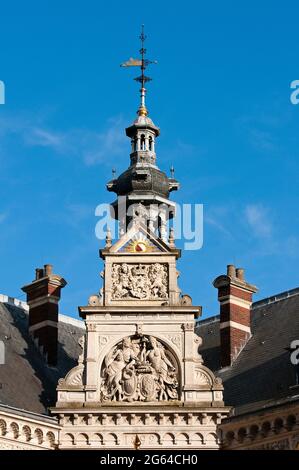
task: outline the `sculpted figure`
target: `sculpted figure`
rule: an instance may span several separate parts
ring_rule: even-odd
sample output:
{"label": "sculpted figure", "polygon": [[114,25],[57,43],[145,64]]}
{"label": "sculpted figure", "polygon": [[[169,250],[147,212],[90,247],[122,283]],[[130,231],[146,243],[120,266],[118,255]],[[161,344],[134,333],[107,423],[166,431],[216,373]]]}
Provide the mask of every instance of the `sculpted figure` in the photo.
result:
{"label": "sculpted figure", "polygon": [[176,369],[167,355],[164,347],[155,337],[137,334],[134,336],[124,338],[105,358],[104,362],[105,366],[102,371],[103,383],[101,390],[103,400],[134,401],[141,400],[139,401],[173,400],[178,398],[178,382]]}
{"label": "sculpted figure", "polygon": [[162,298],[167,297],[167,287],[166,283],[167,275],[166,277],[167,272],[164,266],[158,263],[156,263],[152,266],[150,278],[151,282],[151,287],[152,293],[154,298],[160,297]]}
{"label": "sculpted figure", "polygon": [[113,288],[113,294],[115,298],[117,298],[121,297],[122,287],[119,282],[119,273],[120,265],[114,264],[112,267],[111,277]]}
{"label": "sculpted figure", "polygon": [[112,271],[112,278],[114,289],[114,297],[119,298],[126,297],[129,293],[132,286],[132,276],[131,276],[128,264],[125,263],[121,265],[114,265]]}
{"label": "sculpted figure", "polygon": [[121,401],[123,397],[122,379],[123,371],[126,368],[132,367],[134,362],[136,358],[135,354],[132,348],[131,341],[129,337],[123,339],[122,348],[114,348],[111,353],[106,356],[105,361],[106,368],[105,371],[106,381],[105,385],[106,391],[106,398],[108,398],[116,400],[117,398]]}
{"label": "sculpted figure", "polygon": [[[151,365],[155,371],[157,375],[160,388],[159,399],[162,400],[167,400],[168,398],[167,393],[168,389],[167,385],[175,385],[177,384],[175,376],[175,369],[167,357],[162,346],[156,339],[156,338],[151,336],[149,339],[151,348],[147,353],[147,357]],[[174,396],[170,398],[175,398]]]}

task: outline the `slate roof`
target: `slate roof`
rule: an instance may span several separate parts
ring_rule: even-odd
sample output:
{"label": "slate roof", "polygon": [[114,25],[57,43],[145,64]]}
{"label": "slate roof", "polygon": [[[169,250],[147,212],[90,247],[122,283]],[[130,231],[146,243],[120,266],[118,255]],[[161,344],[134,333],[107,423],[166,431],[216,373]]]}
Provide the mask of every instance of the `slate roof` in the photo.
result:
{"label": "slate roof", "polygon": [[54,405],[56,400],[56,388],[58,379],[64,376],[76,363],[81,350],[77,340],[84,334],[84,323],[60,315],[58,334],[59,345],[58,350],[58,366],[54,368],[47,367],[42,356],[33,342],[28,332],[28,314],[22,307],[0,302],[0,339],[5,343],[5,364],[0,365],[0,404],[11,406],[33,412],[42,414],[47,413],[47,408]]}
{"label": "slate roof", "polygon": [[275,405],[279,403],[299,399],[299,387],[296,383],[296,367],[291,364],[289,348],[292,340],[299,339],[299,288],[257,302],[252,305],[252,336],[231,367],[220,369],[220,348],[219,315],[199,322],[196,332],[203,338],[203,344],[199,351],[203,357],[205,365],[213,370],[216,374],[222,378],[224,385],[224,396],[225,404],[234,406],[236,415],[250,412]]}

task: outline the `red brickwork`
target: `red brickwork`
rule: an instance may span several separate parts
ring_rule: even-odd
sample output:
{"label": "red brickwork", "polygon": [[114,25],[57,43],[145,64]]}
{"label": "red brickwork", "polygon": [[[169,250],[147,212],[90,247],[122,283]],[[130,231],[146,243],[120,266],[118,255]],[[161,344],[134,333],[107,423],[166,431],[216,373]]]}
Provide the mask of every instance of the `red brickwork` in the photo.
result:
{"label": "red brickwork", "polygon": [[234,304],[230,302],[223,305],[220,302],[220,320],[221,322],[232,321],[239,323],[245,326],[250,326],[250,313],[249,306],[247,307],[242,307],[238,305]]}
{"label": "red brickwork", "polygon": [[245,290],[236,286],[230,285],[224,287],[220,287],[218,293],[218,298],[219,298],[230,295],[234,295],[234,296],[246,301],[252,302],[252,292],[245,291]]}
{"label": "red brickwork", "polygon": [[[246,343],[251,336],[250,329],[251,320],[250,315],[252,299],[252,294],[257,291],[256,287],[249,284],[244,280],[244,273],[243,269],[237,269],[232,265],[228,265],[227,276],[220,276],[215,280],[213,284],[218,290],[218,298],[220,302],[220,357],[221,367],[225,367],[230,366]],[[239,299],[241,301],[247,301],[248,305],[238,305],[233,302]],[[240,328],[236,325],[231,325],[223,326],[227,322],[233,322],[239,324]],[[229,299],[229,296],[234,296],[236,299]],[[241,327],[246,327],[249,331],[245,331]]]}
{"label": "red brickwork", "polygon": [[46,358],[49,365],[55,366],[57,362],[58,334],[58,303],[61,293],[61,289],[66,285],[66,281],[59,276],[52,274],[52,267],[46,264],[43,269],[36,269],[36,279],[30,284],[23,287],[22,289],[27,295],[27,301],[29,305],[29,327],[33,338],[37,340],[38,344]]}
{"label": "red brickwork", "polygon": [[225,367],[231,365],[240,350],[244,345],[248,341],[250,334],[244,331],[231,327],[227,327],[220,330],[220,335],[221,345],[225,345],[227,347],[221,349],[221,358],[220,356],[221,367]]}

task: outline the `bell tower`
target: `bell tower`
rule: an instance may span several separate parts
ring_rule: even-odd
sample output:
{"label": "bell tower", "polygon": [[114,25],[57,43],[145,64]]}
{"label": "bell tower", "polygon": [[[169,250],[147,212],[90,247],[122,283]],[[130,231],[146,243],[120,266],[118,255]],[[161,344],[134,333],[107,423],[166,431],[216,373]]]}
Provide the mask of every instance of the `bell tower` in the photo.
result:
{"label": "bell tower", "polygon": [[147,67],[152,62],[145,58],[146,51],[144,47],[145,35],[142,27],[140,59],[131,59],[122,66],[140,66],[141,74],[136,80],[141,83],[141,97],[136,119],[125,131],[131,142],[130,165],[121,175],[107,184],[107,190],[116,193],[117,198],[112,204],[112,214],[119,222],[119,238],[114,242],[108,229],[105,246],[99,251],[105,267],[102,274],[103,284],[99,294],[90,296],[88,305],[79,307],[79,311],[86,324],[86,336],[81,340],[82,352],[76,367],[60,380],[57,389],[58,396],[54,414],[58,415],[63,429],[61,435],[61,448],[114,448],[133,449],[138,440],[140,449],[174,448],[217,449],[220,444],[217,426],[229,411],[223,404],[221,380],[205,367],[197,349],[202,341],[194,332],[195,319],[201,315],[201,307],[192,305],[191,297],[182,294],[178,285],[177,261],[181,254],[175,243],[173,230],[168,231],[167,223],[175,214],[175,205],[169,198],[170,192],[180,188],[172,173],[170,178],[157,167],[156,140],[160,132],[148,115],[145,99],[146,95],[145,83],[151,79],[144,74]]}
{"label": "bell tower", "polygon": [[156,63],[145,58],[146,50],[143,45],[146,38],[142,27],[141,38],[140,59],[131,59],[121,65],[125,67],[141,67],[141,75],[134,79],[141,84],[140,93],[140,102],[136,118],[126,130],[126,134],[131,140],[130,166],[118,178],[111,181],[107,184],[107,189],[117,194],[118,199],[112,204],[113,214],[120,222],[120,235],[124,234],[129,226],[135,218],[143,219],[148,229],[159,236],[163,241],[167,242],[167,221],[175,215],[175,204],[169,200],[170,192],[179,189],[179,184],[172,173],[170,178],[157,167],[156,146],[156,140],[160,134],[160,130],[149,117],[146,105],[146,91],[145,84],[152,79],[144,74],[149,64]]}

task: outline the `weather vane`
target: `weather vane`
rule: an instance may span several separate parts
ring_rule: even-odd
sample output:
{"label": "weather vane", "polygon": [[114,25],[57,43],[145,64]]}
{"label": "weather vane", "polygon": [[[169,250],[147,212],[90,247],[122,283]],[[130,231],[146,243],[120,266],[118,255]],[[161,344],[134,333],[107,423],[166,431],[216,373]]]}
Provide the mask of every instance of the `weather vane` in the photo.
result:
{"label": "weather vane", "polygon": [[139,51],[141,55],[141,59],[135,59],[131,58],[127,61],[121,64],[121,67],[127,67],[136,66],[140,67],[141,71],[141,75],[133,79],[141,83],[141,90],[140,88],[141,96],[141,101],[140,106],[137,113],[141,116],[146,116],[148,113],[145,103],[145,93],[146,95],[145,83],[152,80],[151,78],[145,75],[145,71],[148,65],[153,63],[157,64],[157,61],[152,61],[145,58],[146,50],[144,47],[144,43],[146,39],[146,35],[144,33],[144,25],[142,25],[141,32],[139,37],[141,41],[141,47]]}

